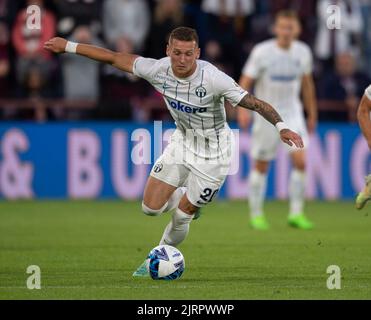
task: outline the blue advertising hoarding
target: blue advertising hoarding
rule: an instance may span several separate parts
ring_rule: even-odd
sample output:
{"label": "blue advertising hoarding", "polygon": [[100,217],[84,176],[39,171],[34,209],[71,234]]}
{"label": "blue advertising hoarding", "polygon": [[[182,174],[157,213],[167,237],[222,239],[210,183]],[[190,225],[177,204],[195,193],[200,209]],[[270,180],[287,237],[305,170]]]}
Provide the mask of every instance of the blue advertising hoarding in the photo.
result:
{"label": "blue advertising hoarding", "polygon": [[[174,127],[171,123],[137,124],[130,122],[61,122],[40,124],[20,122],[2,122],[0,126],[0,197],[4,199],[33,198],[51,198],[55,199],[76,198],[108,198],[141,199],[145,182],[151,167],[166,145]],[[352,198],[362,188],[364,176],[371,171],[370,153],[357,125],[341,124],[320,124],[316,134],[311,136],[307,154],[307,198],[332,200]],[[235,130],[235,135],[238,148],[232,171],[219,194],[219,198],[233,199],[246,197],[248,193],[248,172],[252,162],[249,157],[250,137],[248,132]],[[281,147],[271,167],[268,184],[268,197],[286,199],[290,164],[288,153]],[[232,123],[231,128],[237,129]]]}

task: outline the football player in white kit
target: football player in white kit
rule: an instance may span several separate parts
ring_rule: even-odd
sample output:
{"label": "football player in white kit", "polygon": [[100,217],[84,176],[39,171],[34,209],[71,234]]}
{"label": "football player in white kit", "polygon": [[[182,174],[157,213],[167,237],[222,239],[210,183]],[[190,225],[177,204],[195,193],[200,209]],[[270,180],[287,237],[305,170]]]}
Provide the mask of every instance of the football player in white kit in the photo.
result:
{"label": "football player in white kit", "polygon": [[[370,120],[371,114],[371,83],[366,90],[364,95],[360,103],[357,114],[358,121],[363,134],[367,142],[369,148],[371,151],[371,118]],[[371,174],[365,177],[366,184],[363,190],[359,192],[356,198],[356,208],[361,210],[370,199],[371,201]]]}
{"label": "football player in white kit", "polygon": [[[124,53],[120,53],[89,45],[69,42],[62,38],[53,38],[45,43],[45,49],[58,53],[75,53],[102,62],[110,64],[126,72],[130,72],[150,82],[163,96],[167,106],[176,123],[176,129],[168,145],[153,167],[145,187],[142,205],[143,213],[152,216],[157,216],[165,212],[174,210],[171,221],[166,227],[160,243],[175,246],[181,243],[187,235],[191,221],[200,208],[210,202],[223,184],[229,169],[233,139],[232,132],[226,122],[224,103],[225,99],[235,106],[239,105],[259,113],[277,128],[277,134],[283,142],[302,148],[304,143],[298,134],[290,130],[272,106],[254,97],[244,90],[228,76],[206,61],[199,60],[200,52],[196,30],[185,27],[172,30],[166,51],[167,57],[157,60]],[[133,276],[148,276],[146,264],[144,263],[134,272]]]}
{"label": "football player in white kit", "polygon": [[[315,130],[317,119],[317,110],[312,73],[312,56],[310,48],[301,41],[296,40],[300,32],[300,23],[295,11],[285,10],[278,13],[275,19],[274,26],[275,38],[262,42],[254,47],[243,69],[239,85],[248,91],[255,87],[255,96],[275,106],[284,120],[293,130],[301,135],[306,147],[308,140],[307,128],[311,133]],[[249,188],[250,226],[255,229],[262,230],[267,230],[269,225],[264,215],[263,206],[266,190],[266,182],[270,161],[274,159],[279,145],[279,139],[269,123],[258,114],[254,114],[253,121],[251,154],[254,164],[249,176]],[[303,213],[305,183],[305,150],[294,147],[288,146],[293,166],[290,177],[289,184],[290,209],[288,220],[289,225],[302,229],[311,229],[313,225]],[[238,123],[241,128],[247,128],[250,121],[250,112],[246,109],[238,108]],[[307,127],[305,121],[303,108],[300,96],[302,91],[303,101],[307,112]]]}

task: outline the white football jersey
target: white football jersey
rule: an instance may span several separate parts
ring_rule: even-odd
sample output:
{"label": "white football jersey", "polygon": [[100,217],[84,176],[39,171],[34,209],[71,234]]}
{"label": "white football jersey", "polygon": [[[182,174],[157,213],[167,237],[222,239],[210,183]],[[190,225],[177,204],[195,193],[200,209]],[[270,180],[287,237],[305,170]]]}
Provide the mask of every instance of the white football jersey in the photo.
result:
{"label": "white football jersey", "polygon": [[226,121],[226,116],[224,104],[225,98],[235,107],[247,93],[234,80],[211,64],[205,61],[197,60],[197,67],[194,73],[187,78],[178,78],[173,74],[171,66],[170,58],[166,57],[159,60],[148,58],[139,57],[134,61],[133,72],[134,74],[148,81],[156,90],[162,94],[169,110],[178,128],[184,131],[188,129],[198,129],[203,130],[205,134],[212,133],[225,127]]}
{"label": "white football jersey", "polygon": [[303,109],[300,97],[302,78],[305,75],[312,73],[312,54],[310,48],[304,43],[300,41],[294,41],[288,50],[284,50],[277,45],[276,39],[270,39],[259,44],[254,47],[243,69],[243,74],[255,80],[255,96],[271,104],[280,114],[284,119],[295,116],[302,115]]}
{"label": "white football jersey", "polygon": [[225,99],[235,107],[247,93],[230,77],[206,61],[197,60],[197,67],[194,73],[187,78],[177,78],[172,71],[170,58],[166,57],[159,60],[148,58],[138,57],[135,61],[133,67],[133,73],[149,82],[157,91],[161,93],[181,135],[177,135],[173,137],[181,137],[183,141],[177,141],[185,147],[188,154],[192,154],[199,158],[210,159],[230,158],[233,135],[231,130],[226,122]]}
{"label": "white football jersey", "polygon": [[371,99],[371,85],[370,85],[366,88],[365,93],[366,97],[367,96],[370,101]]}

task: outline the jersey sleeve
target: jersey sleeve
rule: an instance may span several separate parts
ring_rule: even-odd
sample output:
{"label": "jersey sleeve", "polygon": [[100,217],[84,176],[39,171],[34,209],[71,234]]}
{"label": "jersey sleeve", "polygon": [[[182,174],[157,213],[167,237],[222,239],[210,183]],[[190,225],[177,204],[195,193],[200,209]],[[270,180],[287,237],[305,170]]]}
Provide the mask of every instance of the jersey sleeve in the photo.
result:
{"label": "jersey sleeve", "polygon": [[313,71],[313,56],[311,51],[309,47],[306,46],[305,49],[304,59],[303,66],[303,71],[305,75],[308,75],[312,73]]}
{"label": "jersey sleeve", "polygon": [[260,51],[258,47],[255,47],[251,52],[248,58],[242,71],[242,74],[253,79],[257,79],[259,75],[261,70],[261,61],[260,57],[261,55]]}
{"label": "jersey sleeve", "polygon": [[150,82],[152,80],[155,73],[156,67],[158,60],[150,58],[139,57],[135,59],[133,66],[133,74]]}
{"label": "jersey sleeve", "polygon": [[370,84],[366,90],[365,89],[365,94],[367,98],[371,101],[371,86]]}
{"label": "jersey sleeve", "polygon": [[218,69],[215,73],[213,78],[215,94],[219,97],[223,97],[232,104],[233,108],[234,107],[239,104],[242,99],[248,92],[242,88],[229,76],[223,72]]}

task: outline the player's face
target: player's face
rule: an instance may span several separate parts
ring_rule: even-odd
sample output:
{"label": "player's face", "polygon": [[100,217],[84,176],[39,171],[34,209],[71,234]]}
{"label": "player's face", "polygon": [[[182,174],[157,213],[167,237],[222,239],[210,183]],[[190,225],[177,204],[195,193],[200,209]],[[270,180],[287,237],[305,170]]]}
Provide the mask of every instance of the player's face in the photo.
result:
{"label": "player's face", "polygon": [[300,32],[300,25],[298,21],[296,19],[292,18],[281,17],[276,20],[274,27],[274,31],[278,41],[280,45],[287,47],[289,47],[294,40],[299,36]]}
{"label": "player's face", "polygon": [[196,61],[200,55],[200,50],[197,45],[195,41],[181,41],[176,39],[172,39],[167,47],[167,55],[170,57],[171,61],[172,68],[174,75],[180,78],[185,78],[191,75],[195,71],[196,67]]}

